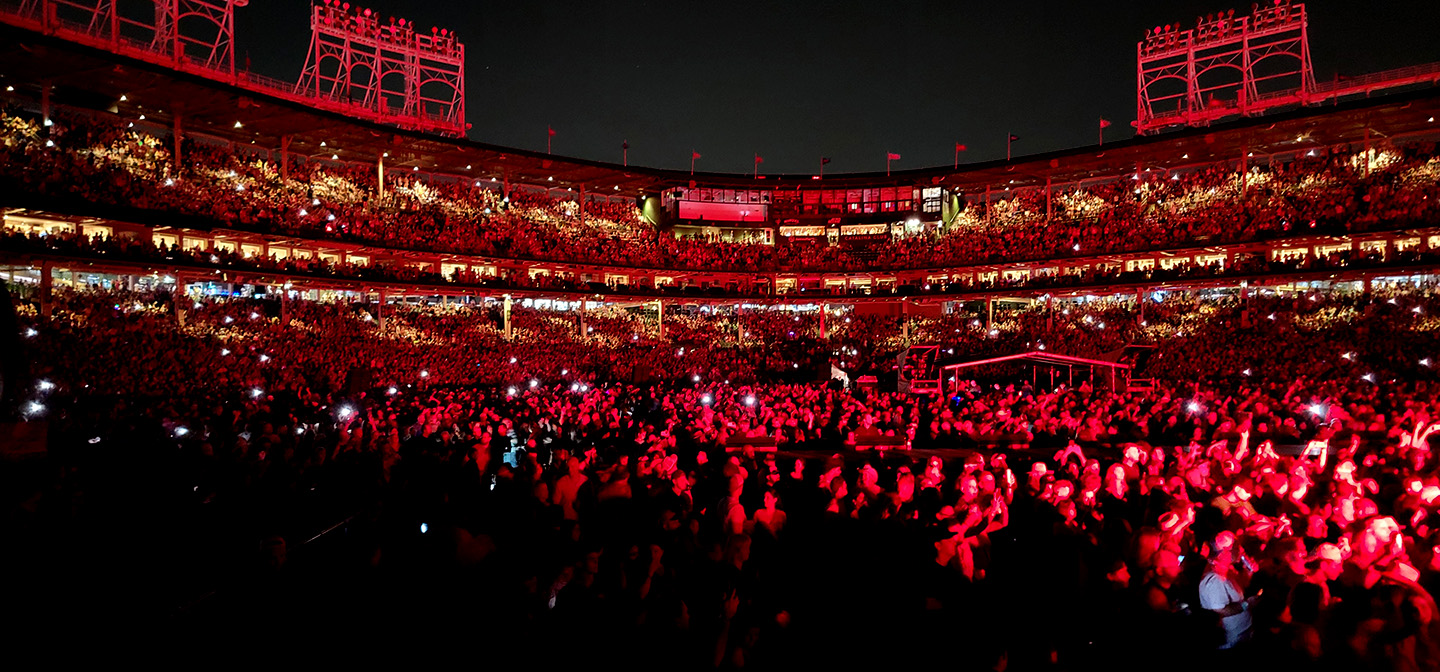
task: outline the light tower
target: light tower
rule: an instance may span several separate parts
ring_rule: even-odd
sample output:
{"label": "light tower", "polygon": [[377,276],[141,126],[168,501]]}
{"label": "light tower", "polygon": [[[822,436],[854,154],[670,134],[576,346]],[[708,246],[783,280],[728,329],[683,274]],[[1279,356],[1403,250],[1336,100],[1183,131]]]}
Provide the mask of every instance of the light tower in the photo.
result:
{"label": "light tower", "polygon": [[15,20],[10,22],[31,27],[37,24],[42,31],[119,52],[123,49],[139,49],[152,62],[159,56],[161,62],[181,70],[202,70],[211,75],[218,73],[234,78],[234,8],[248,5],[248,0],[93,0],[86,2],[59,0],[20,0],[18,8],[4,8]]}
{"label": "light tower", "polygon": [[1194,28],[1182,30],[1178,24],[1154,27],[1137,46],[1137,130],[1142,134],[1177,125],[1202,126],[1227,116],[1258,114],[1278,106],[1306,104],[1316,88],[1308,48],[1307,23],[1304,5],[1286,0],[1271,0],[1265,5],[1254,5],[1252,15],[1237,18],[1234,11],[1198,18]]}
{"label": "light tower", "polygon": [[465,134],[464,103],[464,48],[453,32],[433,27],[427,32],[417,30],[413,22],[392,17],[385,21],[369,9],[352,8],[347,1],[327,0],[311,8],[312,41],[296,92],[340,106],[345,113],[401,127],[459,136]]}
{"label": "light tower", "polygon": [[[157,50],[169,52],[175,61],[190,59],[202,67],[229,73],[233,76],[235,72],[234,53],[234,8],[248,6],[248,0],[166,0],[154,2],[155,14],[154,44]],[[107,5],[113,13],[117,2],[101,3]],[[117,26],[123,23],[123,19],[116,18]]]}

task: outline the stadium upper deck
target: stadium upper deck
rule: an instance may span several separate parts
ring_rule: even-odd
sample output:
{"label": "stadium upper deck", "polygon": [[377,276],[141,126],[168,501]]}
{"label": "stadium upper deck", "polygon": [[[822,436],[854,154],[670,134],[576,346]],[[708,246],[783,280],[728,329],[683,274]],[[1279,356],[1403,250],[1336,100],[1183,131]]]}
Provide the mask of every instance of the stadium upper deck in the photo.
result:
{"label": "stadium upper deck", "polygon": [[[1112,192],[1118,180],[1201,174],[1218,166],[1238,174],[1246,165],[1279,165],[1315,153],[1333,157],[1440,138],[1434,123],[1440,92],[1425,88],[1366,100],[1334,95],[1318,105],[1107,145],[977,164],[876,174],[814,176],[695,174],[591,162],[425,134],[316,108],[237,72],[228,80],[11,25],[2,27],[0,78],[9,101],[41,117],[88,112],[133,124],[155,139],[186,137],[185,146],[228,147],[234,155],[259,153],[275,165],[306,164],[359,174],[369,171],[382,190],[392,179],[481,186],[507,198],[516,192],[639,207],[652,225],[690,233],[727,226],[775,235],[836,239],[849,232],[900,231],[917,224],[926,231],[943,229],[967,203],[1041,202],[1039,215],[1023,221],[1024,228],[1049,228],[1053,193],[1110,183]],[[399,268],[420,269],[440,283],[499,277],[507,289],[583,290],[587,282],[662,293],[671,285],[745,295],[802,292],[864,296],[938,290],[965,293],[1049,293],[1056,277],[1095,273],[1080,285],[1118,282],[1125,273],[1144,285],[1163,270],[1168,278],[1211,276],[1210,266],[1222,265],[1232,284],[1238,272],[1303,271],[1336,277],[1325,264],[1298,269],[1293,262],[1336,254],[1374,258],[1394,267],[1397,252],[1431,254],[1439,234],[1410,221],[1361,229],[1374,234],[1306,237],[1284,226],[1284,242],[1266,243],[1181,236],[1162,245],[1105,249],[1065,242],[1063,255],[1004,255],[984,260],[965,250],[952,255],[911,254],[928,242],[916,239],[882,264],[866,265],[864,256],[795,264],[780,256],[762,268],[750,263],[663,263],[606,258],[538,257],[473,249],[445,250],[393,240],[341,242],[244,230],[186,230],[157,222],[153,225],[106,227],[153,243],[264,259],[282,255],[268,271],[295,271],[282,265],[287,257],[389,269],[381,282],[413,280],[413,274],[390,272]],[[1343,277],[1357,280],[1377,272],[1347,269]],[[687,204],[702,212],[703,222],[687,216]],[[532,283],[540,275],[566,283]],[[1411,73],[1405,81],[1419,85],[1424,78]],[[1390,79],[1376,77],[1377,90]]]}
{"label": "stadium upper deck", "polygon": [[[938,218],[942,198],[985,199],[1015,190],[1053,188],[1115,178],[1135,171],[1166,170],[1291,155],[1316,148],[1364,145],[1437,134],[1432,119],[1440,110],[1440,96],[1428,89],[1370,99],[1369,94],[1403,84],[1413,87],[1440,82],[1440,68],[1424,67],[1401,73],[1380,73],[1352,86],[1310,98],[1314,104],[1264,116],[1085,148],[980,163],[880,173],[806,175],[692,173],[611,164],[485,144],[392,126],[346,114],[338,108],[293,95],[296,87],[234,70],[217,74],[183,58],[164,64],[88,38],[94,31],[68,30],[63,23],[39,34],[10,2],[0,3],[0,74],[8,100],[42,112],[52,104],[108,111],[133,119],[143,117],[149,129],[265,149],[271,156],[368,164],[394,175],[417,173],[489,181],[506,190],[567,191],[602,200],[653,198],[651,216],[670,225],[703,216],[707,224],[745,226],[830,225]],[[909,190],[883,207],[879,189]],[[681,202],[706,202],[702,214],[686,213]]]}

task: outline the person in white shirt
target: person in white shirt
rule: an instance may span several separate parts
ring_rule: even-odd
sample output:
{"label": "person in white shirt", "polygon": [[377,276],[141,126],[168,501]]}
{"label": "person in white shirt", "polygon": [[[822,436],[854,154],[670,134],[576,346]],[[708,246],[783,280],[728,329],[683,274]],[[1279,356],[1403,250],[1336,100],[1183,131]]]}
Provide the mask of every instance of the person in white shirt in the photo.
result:
{"label": "person in white shirt", "polygon": [[1235,558],[1233,546],[1213,550],[1210,557],[1210,564],[1199,585],[1200,606],[1219,615],[1225,632],[1225,641],[1220,649],[1228,649],[1248,640],[1252,635],[1253,621],[1249,610],[1259,596],[1245,597],[1233,579]]}

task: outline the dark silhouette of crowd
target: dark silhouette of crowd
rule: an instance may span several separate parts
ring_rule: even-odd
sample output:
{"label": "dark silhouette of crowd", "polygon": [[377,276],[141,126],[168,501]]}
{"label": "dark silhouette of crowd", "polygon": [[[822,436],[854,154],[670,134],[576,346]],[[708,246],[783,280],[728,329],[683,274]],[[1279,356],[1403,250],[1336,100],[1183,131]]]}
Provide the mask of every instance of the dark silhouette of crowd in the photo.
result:
{"label": "dark silhouette of crowd", "polygon": [[[440,652],[481,648],[490,661],[553,667],[613,654],[638,668],[856,666],[906,660],[986,670],[1188,667],[1435,668],[1440,489],[1430,438],[1436,428],[1436,295],[1427,287],[1156,294],[1139,307],[1133,296],[1004,309],[907,318],[836,310],[821,337],[818,314],[778,309],[676,312],[662,337],[653,311],[612,306],[588,312],[583,336],[575,312],[517,306],[509,341],[496,304],[329,303],[78,288],[57,289],[53,317],[41,320],[33,291],[17,287],[21,348],[33,375],[15,419],[49,428],[45,454],[7,470],[4,527],[8,575],[65,579],[10,582],[6,595],[32,626],[63,618],[69,630],[162,631],[191,642],[240,641],[261,630],[266,642],[420,641]],[[948,362],[1033,349],[1102,359],[1133,345],[1153,346],[1129,385],[1085,374],[1059,383],[1021,364],[986,367],[945,382],[944,394],[921,397],[853,382],[862,374],[893,375],[909,340],[941,346]],[[895,450],[863,450],[875,435],[901,438]],[[830,365],[851,374],[850,386],[823,380]]]}

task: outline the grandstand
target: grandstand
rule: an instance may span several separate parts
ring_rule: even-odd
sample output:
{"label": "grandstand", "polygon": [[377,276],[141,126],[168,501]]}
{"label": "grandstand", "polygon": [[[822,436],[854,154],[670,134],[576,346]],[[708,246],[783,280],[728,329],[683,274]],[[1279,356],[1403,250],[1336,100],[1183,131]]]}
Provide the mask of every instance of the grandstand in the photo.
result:
{"label": "grandstand", "polygon": [[[1369,78],[1365,88],[1249,111],[1251,118],[1199,120],[1206,126],[1084,149],[948,168],[827,176],[689,174],[568,159],[429,134],[421,126],[386,127],[386,115],[344,116],[345,109],[302,94],[315,82],[291,89],[240,76],[230,58],[167,60],[153,53],[108,47],[103,35],[80,34],[74,7],[36,1],[5,12],[7,96],[36,128],[12,125],[10,143],[18,151],[72,125],[92,136],[100,127],[131,134],[140,143],[102,153],[113,171],[136,172],[134,151],[146,151],[148,188],[207,201],[206,190],[235,190],[232,207],[203,213],[158,202],[141,208],[103,192],[77,198],[9,182],[7,230],[113,235],[191,253],[165,266],[108,252],[105,260],[83,260],[92,273],[180,280],[213,274],[205,252],[251,284],[284,285],[295,291],[354,291],[402,296],[633,296],[687,303],[836,301],[953,308],[957,301],[1040,297],[1323,281],[1367,283],[1371,278],[1413,275],[1440,234],[1434,202],[1413,202],[1437,177],[1426,147],[1440,100],[1422,74]],[[1388,195],[1407,211],[1375,224],[1324,201],[1355,180],[1398,181],[1410,191]],[[64,256],[30,248],[20,277],[37,282],[43,266],[68,271]],[[415,217],[411,233],[357,230],[364,221]],[[1302,179],[1322,164],[1349,165],[1351,173],[1328,185]],[[1228,200],[1245,224],[1225,227],[1211,209]],[[324,184],[352,202],[304,201]],[[340,11],[365,24],[360,11],[326,5],[316,21]],[[97,147],[62,146],[94,157]],[[1266,193],[1277,204],[1249,203]],[[1370,96],[1389,87],[1402,93]]]}
{"label": "grandstand", "polygon": [[[310,49],[294,83],[260,77],[235,63],[234,14],[245,0],[0,0],[0,272],[5,296],[0,454],[12,465],[0,536],[20,550],[0,558],[14,582],[0,598],[34,612],[24,622],[154,632],[160,623],[197,642],[265,629],[314,637],[311,649],[361,633],[463,651],[482,641],[490,661],[586,665],[619,642],[641,667],[859,666],[935,640],[960,648],[914,655],[984,669],[1151,668],[1267,664],[1440,665],[1440,476],[1431,437],[1440,427],[1440,125],[1440,67],[1424,65],[1326,84],[1310,68],[1305,6],[1284,1],[1149,30],[1138,45],[1135,138],[1036,155],[881,173],[785,175],[690,172],[603,163],[467,140],[461,38],[330,0],[312,6]],[[91,543],[154,545],[98,569]]]}

